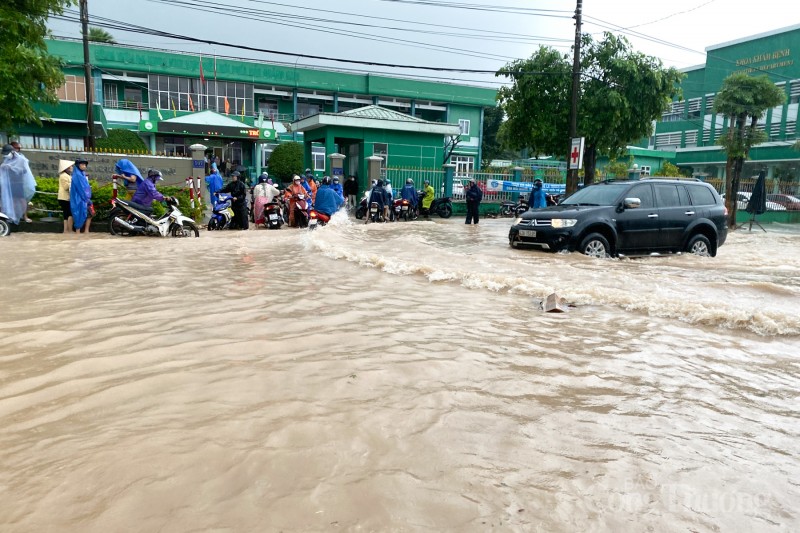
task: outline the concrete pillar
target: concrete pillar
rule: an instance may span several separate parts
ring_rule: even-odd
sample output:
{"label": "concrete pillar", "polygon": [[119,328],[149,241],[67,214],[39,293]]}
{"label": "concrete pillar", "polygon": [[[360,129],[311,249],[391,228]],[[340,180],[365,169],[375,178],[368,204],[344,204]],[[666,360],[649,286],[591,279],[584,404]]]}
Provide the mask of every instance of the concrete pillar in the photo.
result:
{"label": "concrete pillar", "polygon": [[[512,168],[513,176],[513,181],[521,183],[524,169],[525,168],[517,166]],[[520,193],[513,193],[512,197],[512,201],[517,202],[519,201]]]}
{"label": "concrete pillar", "polygon": [[410,108],[410,114],[412,117],[416,117],[416,101],[412,99],[411,101]]}
{"label": "concrete pillar", "polygon": [[632,168],[628,169],[628,178],[632,180],[639,180],[641,176],[641,170],[639,169],[637,164],[634,164]]}
{"label": "concrete pillar", "polygon": [[444,173],[444,197],[452,197],[453,191],[453,182],[456,166],[455,164],[449,163],[443,165]]}
{"label": "concrete pillar", "polygon": [[367,187],[372,180],[376,180],[381,179],[380,173],[382,158],[379,156],[373,156],[375,155],[365,158],[367,162],[367,174],[368,180]]}
{"label": "concrete pillar", "polygon": [[328,155],[329,163],[329,175],[332,177],[338,177],[341,183],[343,184],[345,179],[344,165],[345,155],[338,153],[332,153]]}
{"label": "concrete pillar", "polygon": [[[193,185],[200,197],[205,198],[208,196],[204,193],[205,187],[201,186],[204,182],[205,174],[205,152],[207,148],[205,145],[199,144],[192,144],[190,148],[193,163],[192,166],[192,171]],[[204,200],[205,205],[211,205],[211,201]]]}

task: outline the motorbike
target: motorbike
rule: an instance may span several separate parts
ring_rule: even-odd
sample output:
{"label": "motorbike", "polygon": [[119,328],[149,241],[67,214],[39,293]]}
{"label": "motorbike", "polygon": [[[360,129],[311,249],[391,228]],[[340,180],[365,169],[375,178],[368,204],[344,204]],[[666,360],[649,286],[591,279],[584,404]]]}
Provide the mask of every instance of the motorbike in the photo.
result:
{"label": "motorbike", "polygon": [[359,220],[363,219],[366,215],[367,211],[367,199],[366,197],[361,200],[359,205],[355,213],[356,218]]}
{"label": "motorbike", "polygon": [[292,199],[294,202],[294,217],[295,227],[299,227],[304,228],[308,226],[309,219],[308,200],[308,195],[301,193],[292,195]]}
{"label": "motorbike", "polygon": [[[440,198],[435,198],[432,203],[428,211],[429,214],[436,214],[445,219],[450,218],[453,212],[451,197],[442,197]],[[417,191],[418,197],[418,208],[422,211],[422,201],[424,197],[424,191]]]}
{"label": "motorbike", "polygon": [[220,230],[229,228],[234,215],[233,211],[231,208],[231,195],[225,194],[220,194],[215,201],[210,219],[207,228],[209,230]]}
{"label": "motorbike", "polygon": [[319,226],[321,227],[326,225],[330,220],[330,216],[327,215],[312,208],[309,214],[309,218],[308,225],[309,230],[313,230]]}
{"label": "motorbike", "polygon": [[516,215],[516,209],[517,203],[509,201],[505,201],[501,203],[500,211],[500,215],[504,217],[512,217]]}
{"label": "motorbike", "polygon": [[383,211],[378,202],[371,202],[369,207],[369,211],[366,216],[365,223],[372,222],[383,222]]}
{"label": "motorbike", "polygon": [[193,219],[183,215],[178,207],[179,203],[175,197],[165,197],[163,201],[167,204],[168,210],[164,215],[157,219],[151,217],[152,212],[147,213],[148,209],[128,201],[118,199],[112,200],[112,209],[110,213],[110,222],[109,227],[111,235],[122,236],[143,235],[183,237],[199,237],[198,228]]}
{"label": "motorbike", "polygon": [[408,199],[397,199],[393,201],[392,211],[391,209],[392,220],[398,220],[402,218],[405,222],[416,218],[414,209]]}
{"label": "motorbike", "polygon": [[10,233],[10,226],[11,222],[10,218],[6,215],[0,211],[0,237],[8,236]]}
{"label": "motorbike", "polygon": [[520,198],[519,202],[514,206],[514,212],[515,216],[519,217],[523,213],[529,209],[529,204],[527,199]]}
{"label": "motorbike", "polygon": [[282,203],[277,197],[271,202],[265,205],[264,206],[264,227],[268,229],[280,229],[285,222],[284,215],[284,208]]}

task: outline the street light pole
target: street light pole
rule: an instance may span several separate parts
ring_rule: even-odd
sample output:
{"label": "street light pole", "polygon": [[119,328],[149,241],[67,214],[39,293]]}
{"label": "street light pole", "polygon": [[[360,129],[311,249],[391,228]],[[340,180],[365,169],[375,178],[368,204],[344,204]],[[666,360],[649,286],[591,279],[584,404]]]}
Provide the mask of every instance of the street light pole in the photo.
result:
{"label": "street light pole", "polygon": [[570,139],[567,155],[567,173],[566,194],[571,194],[577,190],[578,174],[578,168],[572,169],[570,167],[572,155],[572,139],[577,138],[577,123],[579,96],[580,78],[580,55],[582,8],[582,0],[577,0],[575,15],[575,35],[573,65],[572,78],[572,89],[570,115],[569,135]]}
{"label": "street light pole", "polygon": [[80,16],[83,38],[84,68],[86,101],[87,109],[87,147],[91,150],[95,148],[94,135],[93,96],[93,89],[91,67],[89,50],[88,27],[88,0],[80,0]]}

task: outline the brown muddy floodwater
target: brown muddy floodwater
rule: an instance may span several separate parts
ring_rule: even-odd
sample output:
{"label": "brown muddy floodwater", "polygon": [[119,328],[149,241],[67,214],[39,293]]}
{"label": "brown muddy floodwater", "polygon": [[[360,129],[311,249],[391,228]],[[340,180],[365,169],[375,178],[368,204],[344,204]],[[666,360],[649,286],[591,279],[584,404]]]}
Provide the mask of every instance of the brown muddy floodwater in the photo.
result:
{"label": "brown muddy floodwater", "polygon": [[[508,248],[508,220],[485,220],[476,228],[457,220],[371,225],[354,224],[343,216],[312,234],[297,230],[202,233],[200,239],[115,238],[101,234],[70,241],[59,235],[14,234],[0,242],[0,532],[409,531],[654,531],[788,532],[800,529],[800,230],[770,225],[767,233],[734,233],[715,259],[678,256],[607,260]],[[542,314],[538,302],[554,290],[577,306],[565,315]]]}

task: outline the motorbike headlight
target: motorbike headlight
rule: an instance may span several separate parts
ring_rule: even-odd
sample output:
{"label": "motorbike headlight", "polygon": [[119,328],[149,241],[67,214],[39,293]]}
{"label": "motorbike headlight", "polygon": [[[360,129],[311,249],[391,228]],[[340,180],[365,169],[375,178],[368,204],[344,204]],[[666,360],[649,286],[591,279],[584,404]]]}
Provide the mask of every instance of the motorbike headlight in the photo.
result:
{"label": "motorbike headlight", "polygon": [[552,219],[552,228],[567,228],[575,226],[577,222],[577,219]]}
{"label": "motorbike headlight", "polygon": [[512,226],[513,225],[515,226],[517,225],[522,221],[522,217],[517,217],[513,222]]}

